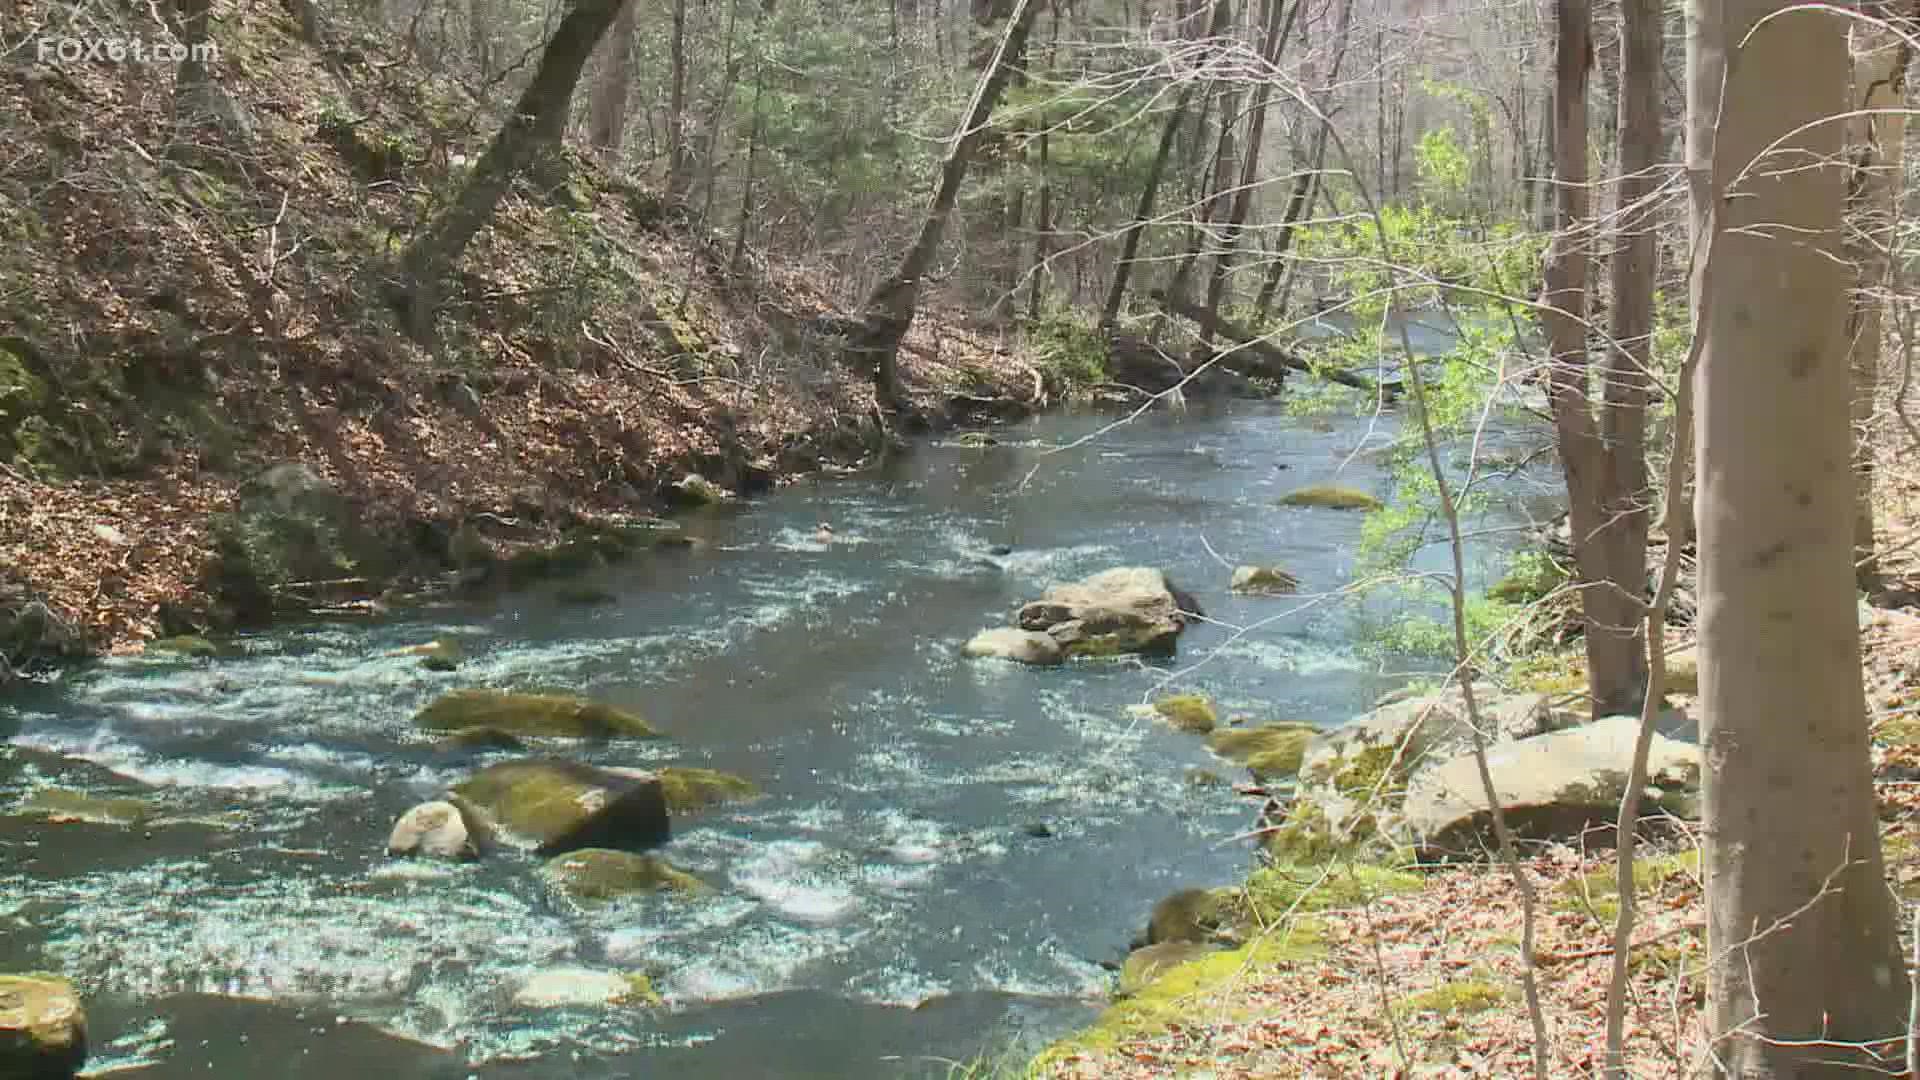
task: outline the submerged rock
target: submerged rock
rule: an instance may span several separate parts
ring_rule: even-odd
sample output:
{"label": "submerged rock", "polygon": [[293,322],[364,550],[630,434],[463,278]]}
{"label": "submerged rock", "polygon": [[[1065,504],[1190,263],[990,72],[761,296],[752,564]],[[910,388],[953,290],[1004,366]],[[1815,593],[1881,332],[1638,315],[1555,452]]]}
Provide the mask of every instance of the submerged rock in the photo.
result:
{"label": "submerged rock", "polygon": [[1300,583],[1297,577],[1276,567],[1256,566],[1239,566],[1233,572],[1230,588],[1235,593],[1254,595],[1277,595],[1297,592]]}
{"label": "submerged rock", "polygon": [[468,689],[448,692],[414,716],[415,726],[431,731],[450,732],[483,728],[514,735],[605,739],[617,737],[656,738],[660,733],[635,714],[611,706],[568,695],[515,693],[481,689]]}
{"label": "submerged rock", "polygon": [[555,856],[543,867],[543,876],[557,889],[579,900],[604,900],[642,892],[666,891],[685,895],[703,891],[707,886],[697,878],[674,867],[659,857],[609,849],[586,848]]}
{"label": "submerged rock", "polygon": [[1050,634],[1011,627],[983,629],[965,644],[962,654],[971,658],[999,658],[1037,666],[1048,666],[1062,663],[1065,653],[1060,644]]}
{"label": "submerged rock", "polygon": [[736,496],[732,492],[696,473],[690,473],[672,485],[672,490],[677,501],[692,505],[711,505],[732,501]]}
{"label": "submerged rock", "polygon": [[1193,694],[1179,694],[1161,698],[1153,702],[1151,708],[1156,715],[1178,730],[1198,734],[1206,734],[1213,731],[1217,722],[1217,714],[1212,702],[1205,695]]}
{"label": "submerged rock", "polygon": [[413,807],[398,820],[390,834],[386,849],[390,856],[420,856],[445,859],[470,859],[478,857],[478,849],[458,808],[446,801],[433,801]]}
{"label": "submerged rock", "polygon": [[0,975],[0,1076],[22,1080],[65,1080],[76,1075],[87,1058],[86,1018],[78,995],[67,980],[52,974]]}
{"label": "submerged rock", "polygon": [[205,637],[194,635],[178,635],[171,637],[154,639],[145,644],[144,650],[148,655],[181,657],[196,659],[210,659],[219,657],[222,653],[221,648]]}
{"label": "submerged rock", "polygon": [[551,855],[589,847],[642,851],[661,845],[669,838],[669,811],[660,777],[639,771],[606,769],[558,760],[523,760],[492,765],[452,789],[465,803],[460,809],[481,816],[489,832],[496,830],[541,854]]}
{"label": "submerged rock", "polygon": [[1329,485],[1313,485],[1297,489],[1283,497],[1280,501],[1283,505],[1298,507],[1314,507],[1347,510],[1379,511],[1384,505],[1377,497],[1358,489]]}
{"label": "submerged rock", "polygon": [[1020,630],[1046,633],[1070,656],[1097,656],[1133,653],[1165,654],[1173,651],[1177,637],[1189,619],[1183,612],[1197,612],[1197,606],[1171,585],[1161,570],[1144,567],[1122,567],[1101,572],[1079,582],[1053,586],[1039,600],[1024,605],[1015,620]]}
{"label": "submerged rock", "polygon": [[384,655],[391,657],[416,657],[422,667],[432,671],[449,672],[456,670],[462,657],[462,650],[458,642],[453,640],[436,640],[393,650]]}
{"label": "submerged rock", "polygon": [[[1503,744],[1489,750],[1485,758],[1509,827],[1522,838],[1571,840],[1596,827],[1604,829],[1615,824],[1639,728],[1638,717],[1612,715],[1588,725]],[[1466,754],[1419,772],[1408,786],[1403,813],[1405,824],[1425,854],[1476,854],[1484,850],[1491,817],[1476,758]],[[1648,815],[1671,813],[1688,818],[1696,816],[1701,767],[1700,748],[1655,735],[1650,749],[1644,807]]]}
{"label": "submerged rock", "polygon": [[142,798],[126,796],[102,796],[58,788],[44,788],[34,792],[20,805],[20,811],[27,816],[43,817],[49,823],[79,823],[128,827],[143,824],[155,816],[155,808]]}
{"label": "submerged rock", "polygon": [[962,432],[953,438],[954,445],[969,448],[985,448],[999,445],[999,440],[992,435],[985,432],[976,431]]}
{"label": "submerged rock", "polygon": [[740,776],[706,768],[675,766],[668,766],[657,771],[670,814],[682,814],[729,802],[748,800],[758,796],[761,792],[756,785]]}
{"label": "submerged rock", "polygon": [[577,967],[563,967],[537,972],[519,984],[513,991],[511,1001],[518,1006],[532,1009],[605,1007],[656,1004],[660,1000],[645,975]]}

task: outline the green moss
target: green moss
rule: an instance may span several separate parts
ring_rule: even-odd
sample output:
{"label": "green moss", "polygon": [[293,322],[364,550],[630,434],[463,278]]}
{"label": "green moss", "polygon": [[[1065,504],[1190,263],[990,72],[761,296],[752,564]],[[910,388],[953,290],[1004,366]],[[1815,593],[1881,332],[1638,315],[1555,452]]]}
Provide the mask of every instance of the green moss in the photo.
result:
{"label": "green moss", "polygon": [[1507,681],[1521,691],[1559,695],[1564,694],[1585,693],[1588,689],[1584,655],[1579,653],[1546,651],[1530,655],[1516,662],[1508,670]]}
{"label": "green moss", "polygon": [[173,637],[156,639],[148,642],[145,646],[145,652],[154,655],[168,655],[201,659],[214,658],[221,654],[220,648],[205,637],[193,635],[180,635]]}
{"label": "green moss", "polygon": [[1294,914],[1356,907],[1383,897],[1419,891],[1425,883],[1421,875],[1363,862],[1330,867],[1279,863],[1255,872],[1233,896],[1241,916],[1260,926],[1272,925]]}
{"label": "green moss", "polygon": [[736,775],[705,768],[670,766],[658,770],[669,811],[674,814],[688,813],[719,804],[750,799],[760,795],[760,789],[750,781]]}
{"label": "green moss", "polygon": [[515,735],[587,738],[656,738],[660,733],[635,714],[614,707],[566,695],[514,693],[480,689],[466,689],[447,693],[414,716],[415,726],[430,731],[450,732],[483,727]]}
{"label": "green moss", "polygon": [[579,900],[605,900],[636,893],[660,891],[688,895],[699,893],[708,887],[699,879],[672,866],[656,856],[589,847],[557,856],[544,865],[543,875],[554,887]]}
{"label": "green moss", "polygon": [[1217,723],[1217,713],[1211,701],[1206,696],[1195,694],[1183,694],[1164,697],[1154,702],[1152,707],[1156,713],[1174,727],[1183,731],[1200,734],[1211,732]]}
{"label": "green moss", "polygon": [[[1619,912],[1615,870],[1609,865],[1563,882],[1558,888],[1558,896],[1553,905],[1556,910],[1588,913],[1605,925],[1611,926]],[[1636,897],[1652,897],[1672,882],[1684,877],[1697,879],[1699,874],[1699,854],[1697,849],[1636,857],[1633,873]]]}
{"label": "green moss", "polygon": [[1516,556],[1508,573],[1485,592],[1489,598],[1513,604],[1533,603],[1545,597],[1569,581],[1567,571],[1543,552],[1529,551]]}
{"label": "green moss", "polygon": [[1194,943],[1210,943],[1219,939],[1233,921],[1235,909],[1232,889],[1185,889],[1170,895],[1155,905],[1150,918],[1146,942],[1151,945],[1179,942]]}
{"label": "green moss", "polygon": [[1411,1012],[1465,1015],[1486,1011],[1504,1003],[1512,996],[1507,988],[1486,981],[1469,979],[1445,983],[1410,996],[1402,1002],[1403,1007]]}
{"label": "green moss", "polygon": [[1297,773],[1308,746],[1318,731],[1313,725],[1298,723],[1276,723],[1254,728],[1244,728],[1215,731],[1207,740],[1209,749],[1221,757],[1252,766],[1257,757],[1262,767],[1269,775],[1290,775]]}
{"label": "green moss", "polygon": [[1408,779],[1408,765],[1399,755],[1397,745],[1367,746],[1339,760],[1331,778],[1333,787],[1342,794],[1357,799],[1366,799],[1378,793],[1388,803],[1397,803]]}
{"label": "green moss", "polygon": [[1324,927],[1314,919],[1298,919],[1237,949],[1213,951],[1158,972],[1149,984],[1105,1010],[1092,1026],[1055,1044],[1036,1059],[1033,1070],[1041,1073],[1051,1064],[1077,1053],[1096,1053],[1114,1048],[1126,1042],[1162,1033],[1171,1025],[1188,1021],[1202,1008],[1210,1018],[1235,1019],[1252,1005],[1200,999],[1239,980],[1313,958],[1323,951]]}
{"label": "green moss", "polygon": [[1206,957],[1217,950],[1217,946],[1192,941],[1179,940],[1158,943],[1133,950],[1123,963],[1118,981],[1117,995],[1129,996],[1144,990],[1161,975],[1185,963]]}
{"label": "green moss", "polygon": [[624,977],[629,985],[629,994],[621,1002],[625,1004],[636,1004],[652,1006],[661,1004],[663,1000],[657,992],[648,976],[640,973],[624,973]]}
{"label": "green moss", "polygon": [[1284,505],[1298,507],[1317,507],[1330,509],[1376,511],[1383,509],[1385,505],[1373,495],[1356,489],[1330,485],[1314,485],[1294,490],[1279,501]]}

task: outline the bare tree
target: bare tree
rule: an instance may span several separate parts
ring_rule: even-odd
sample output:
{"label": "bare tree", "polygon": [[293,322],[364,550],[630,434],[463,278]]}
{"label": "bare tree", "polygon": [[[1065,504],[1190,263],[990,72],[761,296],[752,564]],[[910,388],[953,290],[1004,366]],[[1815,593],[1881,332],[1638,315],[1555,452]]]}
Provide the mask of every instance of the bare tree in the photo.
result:
{"label": "bare tree", "polygon": [[1880,848],[1870,761],[1852,563],[1853,476],[1841,229],[1847,172],[1842,156],[1849,73],[1846,27],[1828,12],[1794,8],[1790,0],[1725,0],[1717,19],[1696,13],[1697,70],[1724,65],[1725,81],[1713,147],[1708,206],[1719,219],[1712,258],[1695,278],[1694,306],[1702,314],[1697,457],[1701,729],[1708,769],[1704,787],[1708,970],[1706,1029],[1715,1074],[1757,1078],[1854,1077],[1905,1034],[1907,988]]}
{"label": "bare tree", "polygon": [[497,205],[517,176],[559,145],[565,130],[573,95],[587,61],[627,0],[575,0],[547,43],[534,76],[454,200],[408,245],[401,258],[402,292],[395,298],[406,315],[410,335],[421,342],[431,339],[443,282],[479,230],[488,223]]}
{"label": "bare tree", "polygon": [[670,89],[667,124],[667,136],[669,141],[668,196],[675,201],[684,201],[692,185],[692,165],[687,127],[687,11],[686,0],[672,0],[672,29],[670,41]]}
{"label": "bare tree", "polygon": [[898,402],[897,351],[916,314],[921,287],[931,268],[973,156],[987,132],[992,114],[1021,59],[1034,22],[1042,6],[1039,0],[1017,0],[1014,12],[964,114],[941,171],[941,180],[917,235],[895,272],[878,285],[865,303],[859,327],[846,345],[849,358],[870,366],[882,405],[891,406]]}
{"label": "bare tree", "polygon": [[[1885,297],[1904,150],[1906,116],[1894,114],[1904,105],[1906,73],[1912,50],[1905,36],[1859,22],[1853,27],[1852,110],[1847,122],[1849,176],[1847,194],[1847,256],[1854,269],[1854,289],[1848,311],[1847,338],[1853,382],[1854,466],[1857,477],[1854,519],[1854,557],[1858,587],[1871,593],[1880,586],[1875,541],[1873,454],[1870,435],[1879,383]],[[1869,2],[1861,6],[1880,19],[1896,18],[1895,3]]]}
{"label": "bare tree", "polygon": [[589,141],[609,165],[617,165],[621,159],[633,72],[637,5],[630,3],[624,5],[608,35],[603,50],[602,66],[594,86],[589,115]]}

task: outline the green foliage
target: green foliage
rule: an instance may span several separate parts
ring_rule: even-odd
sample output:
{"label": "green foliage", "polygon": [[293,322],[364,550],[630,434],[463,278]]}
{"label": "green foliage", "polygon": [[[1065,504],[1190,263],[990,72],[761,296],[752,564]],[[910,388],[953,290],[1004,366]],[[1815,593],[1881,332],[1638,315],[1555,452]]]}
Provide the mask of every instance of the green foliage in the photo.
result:
{"label": "green foliage", "polygon": [[[1420,657],[1451,658],[1455,652],[1454,631],[1450,613],[1433,615],[1423,613],[1419,608],[1430,604],[1440,592],[1438,586],[1426,581],[1397,583],[1383,588],[1403,591],[1406,609],[1389,618],[1377,620],[1365,628],[1365,640],[1370,648],[1389,653]],[[1491,598],[1468,595],[1465,602],[1465,622],[1469,649],[1477,649],[1521,614],[1522,606]]]}
{"label": "green foliage", "polygon": [[1444,983],[1409,996],[1402,1004],[1407,1011],[1461,1015],[1483,1012],[1499,1006],[1509,999],[1510,994],[1507,988],[1480,979],[1469,979]]}
{"label": "green foliage", "polygon": [[1108,379],[1109,363],[1109,348],[1107,340],[1090,322],[1080,319],[1070,312],[1056,310],[1044,313],[1040,319],[1026,325],[1025,334],[1027,348],[1050,382],[1071,389],[1091,385]]}

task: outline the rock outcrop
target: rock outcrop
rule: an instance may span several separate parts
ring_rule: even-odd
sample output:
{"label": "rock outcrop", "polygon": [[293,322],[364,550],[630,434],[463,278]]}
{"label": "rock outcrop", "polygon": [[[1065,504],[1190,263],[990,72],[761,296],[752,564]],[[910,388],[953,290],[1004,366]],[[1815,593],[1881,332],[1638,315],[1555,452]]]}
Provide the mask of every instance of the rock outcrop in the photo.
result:
{"label": "rock outcrop", "polygon": [[71,984],[63,978],[47,974],[0,975],[0,1076],[22,1080],[63,1080],[76,1076],[87,1057],[86,1019],[80,999]]}
{"label": "rock outcrop", "polygon": [[1173,652],[1176,639],[1197,607],[1183,597],[1158,568],[1124,567],[1101,572],[1078,582],[1053,586],[1039,600],[1023,605],[1014,621],[1020,630],[1048,635],[1067,656],[1101,656],[1133,653],[1164,654]]}
{"label": "rock outcrop", "polygon": [[660,777],[640,770],[606,769],[559,760],[523,760],[492,765],[454,787],[450,800],[469,820],[504,841],[531,848],[545,856],[591,847],[642,852],[665,843],[670,836],[668,804]]}

